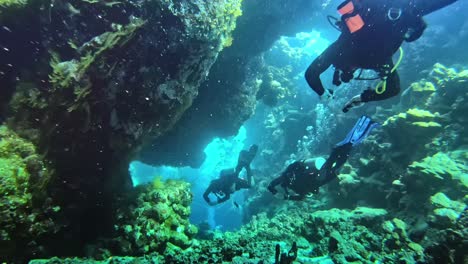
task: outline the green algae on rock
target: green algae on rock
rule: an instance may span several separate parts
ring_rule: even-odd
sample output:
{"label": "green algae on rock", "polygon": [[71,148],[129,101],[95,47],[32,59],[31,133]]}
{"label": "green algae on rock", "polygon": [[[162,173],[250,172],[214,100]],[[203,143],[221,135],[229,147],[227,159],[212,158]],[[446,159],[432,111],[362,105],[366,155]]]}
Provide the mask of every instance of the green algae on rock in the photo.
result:
{"label": "green algae on rock", "polygon": [[466,208],[466,204],[458,201],[454,201],[447,197],[444,193],[438,192],[430,198],[432,204],[434,208],[434,215],[436,219],[433,221],[438,225],[448,225],[456,223],[460,216]]}
{"label": "green algae on rock", "polygon": [[314,249],[314,254],[321,255],[328,254],[335,263],[344,263],[355,262],[366,263],[406,261],[418,261],[423,260],[421,248],[409,238],[406,232],[406,223],[401,220],[396,218],[390,221],[384,221],[388,216],[387,210],[381,209],[363,207],[359,207],[351,211],[335,209],[313,212],[307,224],[309,228],[305,230],[310,241],[317,245]]}
{"label": "green algae on rock", "polygon": [[[52,180],[47,186],[53,200],[59,202],[70,224],[66,231],[70,234],[80,234],[88,240],[79,242],[85,244],[96,239],[102,234],[110,235],[114,220],[114,212],[131,186],[128,170],[129,162],[134,159],[142,146],[170,130],[189,106],[197,95],[200,84],[204,79],[235,28],[236,20],[241,14],[241,0],[207,1],[108,1],[94,0],[90,1],[56,1],[36,10],[32,16],[39,33],[34,40],[41,50],[35,63],[40,70],[38,75],[32,68],[19,69],[22,78],[10,103],[10,117],[7,124],[19,134],[35,143],[38,153],[44,155],[54,169]],[[175,245],[187,243],[188,238],[180,238]],[[77,241],[64,241],[64,247]],[[30,56],[18,52],[19,56]],[[174,225],[167,220],[168,227]],[[81,248],[73,245],[74,250]]]}
{"label": "green algae on rock", "polygon": [[448,192],[461,198],[468,193],[468,168],[465,164],[464,158],[458,159],[460,152],[466,154],[466,151],[458,151],[454,152],[445,153],[439,152],[420,161],[416,161],[411,164],[408,169],[409,175],[404,178],[404,182],[415,188],[419,189],[425,193],[432,190],[431,195],[438,191]]}
{"label": "green algae on rock", "polygon": [[23,254],[41,254],[40,250],[35,246],[39,243],[41,236],[57,231],[61,228],[52,218],[55,213],[60,210],[60,207],[53,207],[50,198],[47,198],[47,185],[50,180],[51,174],[46,163],[37,152],[36,147],[30,142],[20,137],[5,126],[0,126],[0,227],[0,252],[2,260],[16,260],[17,247],[21,248]]}
{"label": "green algae on rock", "polygon": [[[197,228],[193,225],[189,223],[190,207],[192,200],[192,196],[190,190],[190,186],[187,182],[175,180],[162,181],[156,178],[156,183],[139,186],[134,190],[137,197],[135,202],[130,205],[129,208],[122,209],[118,214],[119,222],[116,226],[116,231],[121,234],[120,242],[124,254],[146,254],[150,252],[155,252],[164,253],[169,244],[175,247],[185,249],[191,245],[193,237],[197,234]],[[131,246],[125,247],[122,245],[130,243]]]}

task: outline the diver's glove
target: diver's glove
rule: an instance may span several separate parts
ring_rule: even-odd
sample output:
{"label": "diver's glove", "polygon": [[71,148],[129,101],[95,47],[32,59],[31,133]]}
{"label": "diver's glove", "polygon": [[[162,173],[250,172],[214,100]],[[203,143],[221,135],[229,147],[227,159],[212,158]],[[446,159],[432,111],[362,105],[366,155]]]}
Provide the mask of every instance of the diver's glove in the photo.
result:
{"label": "diver's glove", "polygon": [[342,110],[345,113],[347,113],[351,108],[360,106],[364,104],[362,101],[361,95],[358,95],[354,97],[348,102],[347,102]]}
{"label": "diver's glove", "polygon": [[330,89],[325,89],[324,95],[323,93],[320,97],[321,101],[326,102],[324,103],[328,103],[334,99],[334,91]]}

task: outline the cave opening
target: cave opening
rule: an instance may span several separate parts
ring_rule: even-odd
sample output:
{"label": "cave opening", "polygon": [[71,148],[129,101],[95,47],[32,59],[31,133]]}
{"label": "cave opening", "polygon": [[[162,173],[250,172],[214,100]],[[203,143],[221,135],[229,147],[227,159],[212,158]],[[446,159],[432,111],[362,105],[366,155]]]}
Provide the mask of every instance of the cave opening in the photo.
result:
{"label": "cave opening", "polygon": [[[208,224],[211,229],[218,229],[222,231],[232,231],[241,227],[245,212],[243,206],[248,190],[242,190],[235,193],[227,202],[214,206],[209,206],[204,200],[202,195],[208,186],[211,180],[218,178],[221,170],[236,167],[238,154],[242,149],[246,149],[252,144],[260,145],[260,153],[269,133],[271,133],[264,122],[278,107],[266,104],[264,100],[258,99],[254,114],[239,128],[237,135],[226,138],[215,137],[204,149],[205,159],[200,168],[194,168],[187,166],[176,167],[172,166],[152,166],[136,160],[130,164],[129,169],[134,186],[151,182],[158,178],[163,180],[170,179],[180,179],[191,183],[191,190],[193,194],[190,222],[196,225],[203,223]],[[263,82],[273,83],[285,77],[294,81],[290,83],[282,83],[279,91],[267,91],[280,100],[286,100],[296,108],[305,111],[310,110],[310,90],[301,76],[313,58],[327,47],[330,42],[317,31],[302,32],[290,37],[283,36],[278,39],[269,51],[264,53],[265,63],[263,70],[273,68],[281,69],[289,65],[293,66],[290,71],[274,72],[272,80],[263,80]],[[259,153],[252,163],[252,167],[255,171],[256,163],[269,166]],[[242,171],[240,177],[245,177],[245,171]],[[288,95],[282,94],[289,89]]]}
{"label": "cave opening", "polygon": [[[204,152],[206,157],[202,165],[198,168],[165,166],[151,166],[138,161],[135,161],[130,164],[129,169],[134,186],[149,183],[159,178],[163,180],[172,179],[178,179],[190,182],[193,196],[190,221],[193,224],[207,223],[213,229],[219,229],[223,231],[235,230],[241,226],[242,218],[242,210],[234,205],[234,201],[241,205],[244,198],[243,191],[236,192],[228,202],[214,206],[209,206],[203,199],[202,194],[208,186],[211,180],[218,178],[221,170],[235,167],[237,163],[238,153],[243,149],[247,147],[247,130],[243,125],[236,135],[228,138],[215,138],[205,147]],[[244,177],[245,170],[239,176]]]}

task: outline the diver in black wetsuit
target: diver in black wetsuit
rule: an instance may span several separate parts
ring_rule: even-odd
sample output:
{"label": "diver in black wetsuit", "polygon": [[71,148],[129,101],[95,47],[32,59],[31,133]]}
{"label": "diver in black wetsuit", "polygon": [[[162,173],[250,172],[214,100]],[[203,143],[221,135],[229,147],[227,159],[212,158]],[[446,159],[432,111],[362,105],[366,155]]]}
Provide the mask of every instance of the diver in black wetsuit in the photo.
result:
{"label": "diver in black wetsuit", "polygon": [[337,24],[341,31],[339,38],[333,43],[318,57],[312,63],[306,71],[305,77],[310,87],[321,97],[331,98],[334,92],[330,89],[325,90],[319,76],[332,65],[336,68],[333,78],[333,84],[338,86],[343,82],[348,82],[354,78],[354,73],[358,68],[375,70],[382,81],[374,89],[369,88],[360,94],[352,98],[343,108],[343,112],[347,112],[351,108],[362,104],[366,102],[383,100],[397,95],[400,90],[400,80],[392,59],[393,54],[399,49],[403,41],[410,42],[417,40],[423,33],[426,27],[423,17],[458,0],[347,0],[337,7],[342,19]]}
{"label": "diver in black wetsuit", "polygon": [[[274,194],[278,193],[275,186],[280,185],[285,189],[285,199],[296,200],[301,200],[311,193],[317,193],[320,186],[324,185],[337,177],[337,172],[346,161],[353,147],[361,142],[370,132],[374,128],[379,125],[366,116],[360,118],[344,140],[337,144],[321,168],[317,168],[313,159],[297,161],[288,166],[286,170],[277,178],[272,181],[268,186],[268,190]],[[288,190],[293,190],[296,194],[291,196]]]}
{"label": "diver in black wetsuit", "polygon": [[[252,175],[250,165],[256,154],[258,149],[258,145],[252,145],[248,151],[244,150],[240,152],[238,159],[238,163],[235,169],[228,169],[221,171],[220,178],[211,181],[210,184],[202,196],[209,205],[214,205],[225,202],[229,199],[231,194],[241,189],[250,188],[252,183]],[[247,180],[239,178],[239,174],[243,168],[247,169],[246,170],[247,176]],[[212,202],[209,197],[209,193],[213,193],[217,198],[217,202]]]}
{"label": "diver in black wetsuit", "polygon": [[250,150],[242,150],[239,155],[238,160],[238,162],[236,168],[236,174],[239,175],[239,174],[243,168],[245,168],[248,182],[251,183],[252,172],[250,166],[251,163],[254,158],[255,157],[258,150],[258,146],[254,144],[248,149]]}

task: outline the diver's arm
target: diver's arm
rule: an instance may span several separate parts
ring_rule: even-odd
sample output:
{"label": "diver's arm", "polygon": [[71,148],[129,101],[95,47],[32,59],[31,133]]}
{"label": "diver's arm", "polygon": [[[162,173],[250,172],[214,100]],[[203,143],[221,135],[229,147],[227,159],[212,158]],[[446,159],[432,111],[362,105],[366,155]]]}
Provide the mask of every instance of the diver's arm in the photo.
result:
{"label": "diver's arm", "polygon": [[281,177],[282,176],[278,177],[271,182],[270,183],[267,187],[268,191],[269,191],[274,195],[278,192],[276,188],[276,187],[281,181]]}
{"label": "diver's arm", "polygon": [[222,197],[220,198],[218,195],[217,204],[218,204],[222,203],[226,201],[230,198],[230,195],[231,194],[227,193]]}
{"label": "diver's arm", "polygon": [[416,17],[414,22],[414,26],[410,27],[405,35],[405,41],[408,42],[412,42],[420,38],[422,35],[427,26],[427,24],[422,17]]}
{"label": "diver's arm", "polygon": [[456,2],[458,0],[414,0],[413,6],[414,4],[416,11],[418,15],[423,16],[427,15],[431,13],[447,6],[451,4]]}
{"label": "diver's arm", "polygon": [[280,184],[284,181],[285,181],[286,175],[287,170],[284,172],[279,176],[270,182],[270,183],[267,188],[270,192],[274,195],[278,192],[276,188],[276,186]]}
{"label": "diver's arm", "polygon": [[335,53],[335,43],[331,44],[326,50],[313,61],[308,68],[305,73],[305,78],[309,86],[320,96],[321,96],[326,92],[319,76],[330,67],[332,63],[332,53]]}

